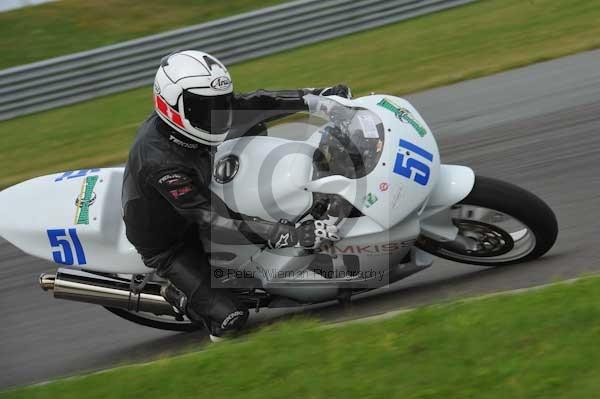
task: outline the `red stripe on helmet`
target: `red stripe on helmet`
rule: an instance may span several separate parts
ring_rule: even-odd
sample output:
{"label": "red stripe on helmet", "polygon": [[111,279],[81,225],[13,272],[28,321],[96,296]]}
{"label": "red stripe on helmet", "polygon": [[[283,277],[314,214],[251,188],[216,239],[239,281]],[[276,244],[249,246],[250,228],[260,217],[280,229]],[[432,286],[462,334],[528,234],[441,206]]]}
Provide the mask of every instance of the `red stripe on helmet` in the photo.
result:
{"label": "red stripe on helmet", "polygon": [[182,120],[181,115],[166,102],[162,97],[158,95],[154,95],[156,107],[160,113],[177,126],[183,129],[184,127]]}

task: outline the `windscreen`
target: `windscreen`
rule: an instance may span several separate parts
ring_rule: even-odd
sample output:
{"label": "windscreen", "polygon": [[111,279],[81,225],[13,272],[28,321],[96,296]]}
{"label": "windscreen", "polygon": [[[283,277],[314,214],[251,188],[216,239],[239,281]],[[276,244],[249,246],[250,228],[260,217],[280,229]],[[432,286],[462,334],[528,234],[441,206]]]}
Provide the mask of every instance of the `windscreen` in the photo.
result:
{"label": "windscreen", "polygon": [[322,98],[318,107],[319,113],[329,121],[320,129],[321,139],[317,150],[314,155],[315,178],[320,178],[331,175],[340,175],[353,179],[362,178],[374,170],[378,163],[382,153],[384,141],[384,127],[382,122],[376,114],[366,109],[346,107],[330,99]]}

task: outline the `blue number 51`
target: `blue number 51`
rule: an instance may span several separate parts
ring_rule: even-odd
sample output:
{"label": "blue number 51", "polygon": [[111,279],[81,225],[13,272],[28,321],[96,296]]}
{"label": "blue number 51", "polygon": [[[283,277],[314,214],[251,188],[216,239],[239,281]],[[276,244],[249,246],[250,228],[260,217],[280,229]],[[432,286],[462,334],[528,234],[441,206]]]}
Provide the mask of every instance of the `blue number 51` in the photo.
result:
{"label": "blue number 51", "polygon": [[67,240],[67,229],[51,229],[47,230],[47,233],[51,247],[56,250],[52,252],[54,262],[58,264],[69,265],[74,265],[73,248],[74,249],[78,266],[79,265],[84,265],[87,263],[83,248],[79,239],[75,228],[68,229],[68,235],[72,241]]}
{"label": "blue number 51", "polygon": [[[397,174],[413,180],[417,183],[424,186],[428,183],[430,176],[430,168],[428,165],[421,161],[411,157],[414,154],[419,156],[430,162],[433,162],[433,155],[424,149],[405,140],[400,140],[399,146],[401,151],[405,149],[413,153],[405,156],[402,152],[398,152],[393,171]],[[412,178],[413,172],[415,172],[414,178]]]}

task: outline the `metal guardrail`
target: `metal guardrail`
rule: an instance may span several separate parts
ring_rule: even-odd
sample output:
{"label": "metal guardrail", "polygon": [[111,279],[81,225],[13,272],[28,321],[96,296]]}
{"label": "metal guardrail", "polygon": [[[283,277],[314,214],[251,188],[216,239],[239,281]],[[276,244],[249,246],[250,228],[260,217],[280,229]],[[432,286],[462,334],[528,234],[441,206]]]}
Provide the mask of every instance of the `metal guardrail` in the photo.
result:
{"label": "metal guardrail", "polygon": [[179,49],[200,49],[215,55],[227,65],[328,39],[388,24],[471,2],[475,0],[301,0],[256,11],[104,47],[21,66],[0,70],[0,120],[8,119],[146,85],[151,83],[160,59],[166,54]]}

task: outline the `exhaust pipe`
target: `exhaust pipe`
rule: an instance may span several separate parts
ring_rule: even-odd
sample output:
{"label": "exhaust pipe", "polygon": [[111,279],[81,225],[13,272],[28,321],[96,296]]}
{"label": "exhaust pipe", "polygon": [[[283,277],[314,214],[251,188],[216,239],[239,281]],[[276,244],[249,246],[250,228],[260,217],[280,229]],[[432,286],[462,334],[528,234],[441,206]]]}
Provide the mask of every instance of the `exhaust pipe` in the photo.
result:
{"label": "exhaust pipe", "polygon": [[161,285],[156,283],[147,283],[141,293],[135,295],[130,289],[130,281],[77,270],[59,269],[57,274],[42,274],[39,279],[40,286],[44,291],[52,290],[55,298],[95,304],[103,306],[123,309],[138,312],[148,312],[160,315],[169,315],[174,316],[178,315],[173,308],[160,294]]}

